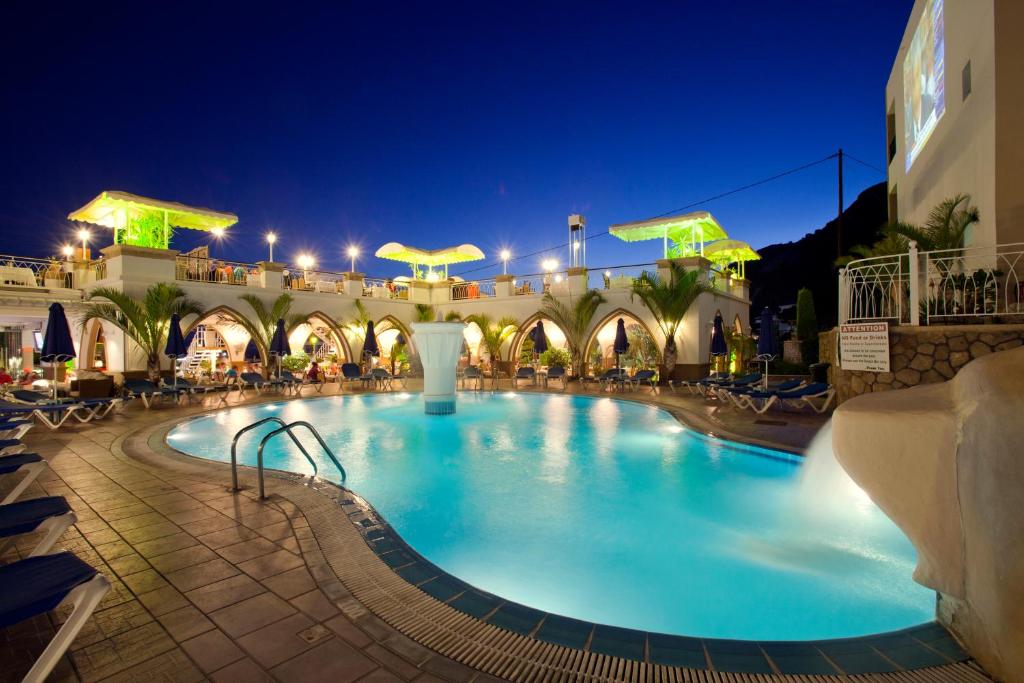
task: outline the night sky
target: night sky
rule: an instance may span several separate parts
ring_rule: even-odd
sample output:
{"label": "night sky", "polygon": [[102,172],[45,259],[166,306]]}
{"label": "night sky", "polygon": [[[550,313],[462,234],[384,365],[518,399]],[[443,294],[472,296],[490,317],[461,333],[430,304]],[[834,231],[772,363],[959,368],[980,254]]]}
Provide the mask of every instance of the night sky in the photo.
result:
{"label": "night sky", "polygon": [[[606,231],[609,224],[652,217],[843,150],[878,168],[885,167],[884,88],[913,0],[758,1],[754,2],[596,3],[337,3],[322,11],[303,10],[302,3],[275,3],[273,11],[257,12],[252,4],[218,8],[170,3],[160,10],[140,4],[101,10],[89,3],[5,3],[0,24],[2,165],[0,172],[0,230],[5,254],[47,256],[74,234],[65,216],[107,188],[234,212],[241,220],[212,252],[227,259],[253,261],[267,258],[263,232],[277,231],[276,261],[310,251],[325,269],[346,270],[345,246],[357,242],[366,254],[392,240],[431,249],[471,241],[495,261],[503,245],[517,255],[565,244],[567,214],[585,213],[590,234]],[[836,215],[835,162],[831,161],[766,185],[696,207],[711,211],[731,236],[759,246],[798,238]],[[651,261],[661,255],[658,243],[625,244],[605,235],[588,241],[590,267]],[[846,167],[846,203],[885,174],[851,162]],[[406,266],[369,257],[358,268],[374,275],[406,274]],[[211,240],[207,234],[179,230],[173,247],[186,249]],[[542,255],[512,263],[516,273],[537,273]],[[477,268],[480,263],[453,267],[453,274]],[[552,254],[565,263],[565,248]]]}

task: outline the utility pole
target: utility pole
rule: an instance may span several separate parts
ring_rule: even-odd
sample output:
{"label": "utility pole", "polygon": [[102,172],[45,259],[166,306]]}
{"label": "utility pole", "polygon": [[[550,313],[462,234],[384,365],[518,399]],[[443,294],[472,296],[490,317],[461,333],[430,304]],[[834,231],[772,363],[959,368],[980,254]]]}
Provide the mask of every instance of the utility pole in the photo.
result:
{"label": "utility pole", "polygon": [[838,168],[838,214],[837,237],[837,258],[843,257],[843,212],[844,208],[843,189],[843,151],[840,147],[837,154]]}

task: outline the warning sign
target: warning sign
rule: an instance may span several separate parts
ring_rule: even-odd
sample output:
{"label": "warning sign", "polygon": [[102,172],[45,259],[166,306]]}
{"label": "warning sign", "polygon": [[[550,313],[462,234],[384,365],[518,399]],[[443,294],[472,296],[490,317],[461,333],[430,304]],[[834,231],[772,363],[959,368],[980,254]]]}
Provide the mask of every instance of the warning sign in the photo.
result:
{"label": "warning sign", "polygon": [[890,354],[888,322],[845,324],[840,325],[840,364],[842,369],[878,372],[890,372]]}

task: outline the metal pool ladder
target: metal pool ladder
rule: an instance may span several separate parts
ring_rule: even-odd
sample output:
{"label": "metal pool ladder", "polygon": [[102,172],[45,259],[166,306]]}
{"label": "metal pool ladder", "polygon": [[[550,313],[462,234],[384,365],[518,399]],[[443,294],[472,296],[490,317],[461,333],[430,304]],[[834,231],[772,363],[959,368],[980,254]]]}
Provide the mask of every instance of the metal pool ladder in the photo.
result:
{"label": "metal pool ladder", "polygon": [[232,489],[238,492],[237,461],[236,451],[238,441],[243,434],[270,421],[281,425],[264,436],[257,449],[257,462],[259,497],[265,499],[264,480],[263,453],[265,445],[273,438],[279,434],[286,433],[311,465],[313,469],[312,479],[316,478],[318,471],[317,464],[295,435],[293,429],[297,427],[305,427],[314,437],[340,474],[342,484],[344,484],[347,476],[345,470],[319,433],[310,423],[301,420],[288,423],[277,417],[267,417],[251,424],[241,429],[234,435],[231,448]]}

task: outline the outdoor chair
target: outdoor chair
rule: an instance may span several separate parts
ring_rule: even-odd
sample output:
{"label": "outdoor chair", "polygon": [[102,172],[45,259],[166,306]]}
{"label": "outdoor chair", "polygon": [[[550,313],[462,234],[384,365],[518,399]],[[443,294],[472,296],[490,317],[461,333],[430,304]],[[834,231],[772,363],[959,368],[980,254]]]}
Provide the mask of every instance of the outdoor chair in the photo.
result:
{"label": "outdoor chair", "polygon": [[376,388],[389,391],[392,389],[392,377],[386,368],[375,368],[371,371],[370,375]]}
{"label": "outdoor chair", "polygon": [[21,416],[28,416],[36,418],[52,430],[57,430],[73,416],[80,422],[86,422],[92,419],[92,411],[82,403],[29,404],[6,402],[0,401],[0,419]]}
{"label": "outdoor chair", "polygon": [[535,384],[536,382],[536,372],[534,368],[530,367],[522,367],[517,369],[516,373],[513,379],[513,384],[515,388],[518,388],[519,382],[522,380],[527,380]]}
{"label": "outdoor chair", "polygon": [[20,438],[0,438],[0,455],[12,455],[26,451],[27,446]]}
{"label": "outdoor chair", "polygon": [[732,387],[723,387],[716,390],[720,399],[728,399],[740,409],[746,409],[752,407],[752,402],[749,396],[754,392],[762,392],[770,394],[782,391],[790,391],[801,387],[805,381],[798,379],[790,379],[774,385],[770,385],[766,390],[752,385]]}
{"label": "outdoor chair", "polygon": [[266,387],[272,386],[260,373],[252,372],[242,372],[238,378],[238,384],[240,396],[244,397],[246,388],[252,388],[258,394]]}
{"label": "outdoor chair", "polygon": [[158,400],[170,396],[176,399],[184,389],[182,388],[176,389],[169,387],[159,387],[151,381],[147,379],[125,379],[123,387],[128,396],[132,398],[140,398],[147,409]]}
{"label": "outdoor chair", "polygon": [[326,383],[323,373],[318,373],[316,380],[310,380],[308,373],[303,375],[302,380],[297,380],[296,391],[300,393],[302,388],[306,386],[310,386],[314,388],[317,393],[321,393]]}
{"label": "outdoor chair", "polygon": [[52,671],[110,588],[110,583],[102,574],[68,551],[55,554],[31,557],[0,567],[0,628],[4,628],[47,613],[66,601],[74,603],[74,609],[23,679],[23,683],[42,683]]}
{"label": "outdoor chair", "polygon": [[45,533],[27,557],[33,557],[46,554],[69,527],[77,522],[77,518],[64,496],[37,498],[8,504],[0,505],[0,539],[6,539],[0,546],[0,555],[4,554],[17,541],[17,536],[38,532]]}
{"label": "outdoor chair", "polygon": [[21,417],[4,415],[0,414],[0,439],[11,440],[19,440],[35,425],[31,417]]}
{"label": "outdoor chair", "polygon": [[549,382],[553,380],[561,380],[563,392],[566,388],[567,378],[566,368],[559,366],[555,366],[548,369],[547,374],[547,381]]}
{"label": "outdoor chair", "polygon": [[14,402],[29,404],[33,404],[48,403],[52,401],[52,397],[44,393],[25,389],[15,389],[7,392]]}
{"label": "outdoor chair", "polygon": [[477,366],[467,366],[464,370],[460,379],[460,380],[464,389],[467,381],[475,382],[477,389],[483,390],[483,375]]}
{"label": "outdoor chair", "polygon": [[751,386],[762,380],[763,376],[761,372],[756,372],[734,378],[730,381],[705,383],[701,383],[699,387],[700,393],[707,397],[716,397],[718,390],[722,389],[737,388]]}
{"label": "outdoor chair", "polygon": [[0,504],[5,505],[15,502],[21,494],[42,472],[48,465],[38,453],[20,453],[18,454],[0,456],[0,475],[13,474],[23,470],[25,475],[24,479],[12,489]]}
{"label": "outdoor chair", "polygon": [[190,405],[193,396],[199,396],[203,398],[210,394],[215,394],[220,392],[227,393],[230,389],[229,385],[225,384],[208,384],[210,385],[197,384],[185,378],[178,378],[177,385],[178,389],[182,389]]}
{"label": "outdoor chair", "polygon": [[346,383],[353,384],[362,380],[362,374],[359,365],[352,363],[344,363],[341,367],[341,376],[340,380],[342,384]]}
{"label": "outdoor chair", "polygon": [[626,370],[623,368],[613,368],[606,371],[601,375],[596,378],[599,387],[603,390],[609,387],[620,386],[624,386],[627,378]]}
{"label": "outdoor chair", "polygon": [[[763,414],[775,404],[785,407],[799,409],[806,405],[819,414],[823,413],[827,410],[835,395],[835,389],[824,383],[811,383],[803,387],[787,391],[753,391],[748,394],[750,401],[750,407],[759,414]],[[763,401],[759,406],[755,401]],[[816,403],[819,399],[821,404]]]}
{"label": "outdoor chair", "polygon": [[709,385],[717,385],[729,380],[729,375],[711,375],[699,380],[669,380],[668,385],[674,394],[676,387],[684,388],[690,393],[695,394],[702,393],[701,387]]}
{"label": "outdoor chair", "polygon": [[626,379],[626,383],[630,385],[634,389],[638,389],[641,384],[650,386],[652,393],[656,390],[657,382],[656,378],[658,374],[653,370],[646,369],[639,371],[632,376]]}

